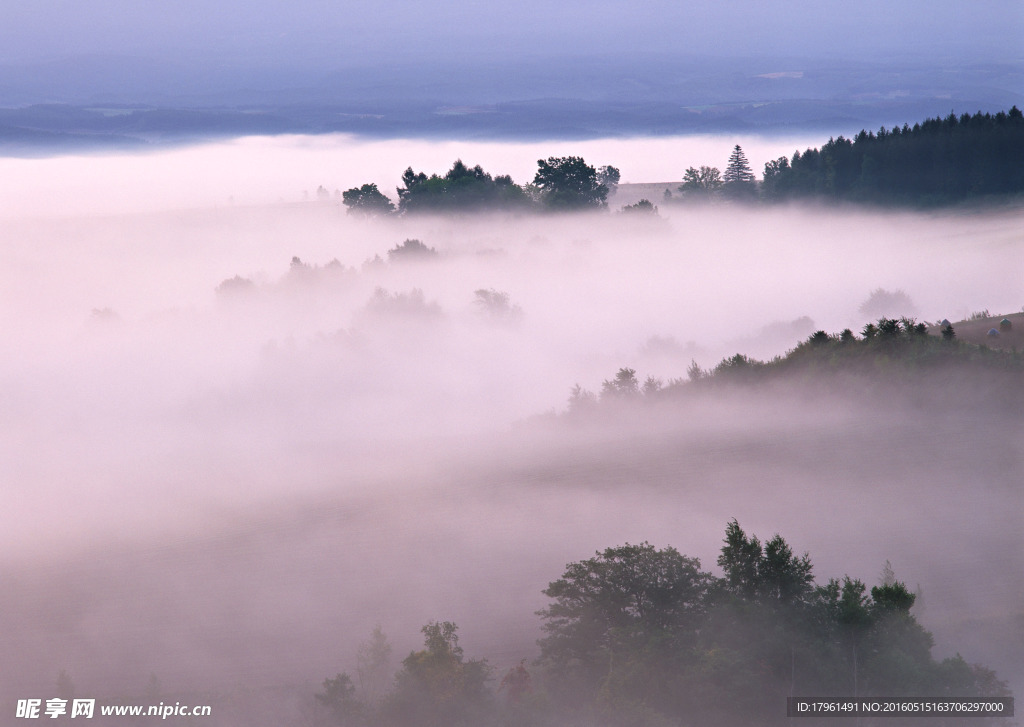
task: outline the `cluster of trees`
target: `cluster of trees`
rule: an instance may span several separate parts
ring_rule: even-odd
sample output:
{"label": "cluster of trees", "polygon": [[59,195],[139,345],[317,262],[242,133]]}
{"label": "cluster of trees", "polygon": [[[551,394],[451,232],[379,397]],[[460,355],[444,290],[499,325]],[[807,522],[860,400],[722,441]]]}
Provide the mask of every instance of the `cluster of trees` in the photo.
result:
{"label": "cluster of trees", "polygon": [[[929,696],[956,698],[1009,696],[1007,688],[991,671],[957,657],[937,661],[931,657],[932,637],[910,613],[917,596],[895,577],[888,562],[877,587],[849,577],[816,584],[809,555],[797,555],[779,534],[764,542],[746,533],[735,519],[728,524],[718,560],[721,578],[703,570],[700,562],[669,547],[659,549],[647,543],[609,548],[589,559],[568,564],[563,574],[543,591],[550,603],[538,613],[543,622],[539,658],[530,666],[524,661],[506,671],[495,693],[487,685],[496,675],[485,660],[467,659],[458,643],[457,627],[451,622],[432,622],[423,627],[424,649],[408,654],[387,692],[359,690],[346,673],[325,681],[318,699],[334,724],[457,727],[461,725],[679,725],[784,724],[786,696],[887,697]],[[360,658],[360,683],[367,659]]]}
{"label": "cluster of trees", "polygon": [[[649,376],[641,383],[634,368],[621,368],[613,378],[603,382],[599,394],[577,384],[571,389],[568,401],[568,415],[577,417],[595,413],[598,404],[618,405],[647,400],[661,400],[695,388],[742,383],[753,383],[784,378],[810,382],[829,374],[863,375],[878,381],[887,378],[899,380],[917,377],[925,370],[935,373],[946,370],[963,372],[969,367],[992,374],[1001,371],[1017,377],[1024,372],[1024,353],[1016,350],[1000,350],[959,341],[954,326],[947,321],[932,325],[908,317],[882,318],[861,328],[860,337],[848,328],[835,335],[818,330],[783,356],[767,361],[760,361],[739,353],[726,358],[710,369],[704,369],[693,361],[685,376],[664,381]],[[1017,388],[1004,397],[1007,404],[1015,400]]]}
{"label": "cluster of trees", "polygon": [[397,188],[398,208],[372,183],[345,191],[342,195],[344,204],[352,214],[367,216],[382,216],[423,212],[449,212],[542,209],[562,210],[601,209],[606,207],[608,195],[619,182],[620,174],[616,167],[606,166],[596,169],[581,158],[570,156],[537,160],[538,169],[531,184],[519,186],[507,174],[493,177],[478,165],[471,168],[458,159],[444,176],[415,171],[410,167],[402,174],[402,186]]}
{"label": "cluster of trees", "polygon": [[724,176],[717,167],[702,166],[698,169],[690,166],[684,173],[683,182],[677,189],[685,201],[707,202],[720,197],[740,201],[750,201],[756,199],[758,191],[756,179],[741,147],[737,144],[731,153]]}
{"label": "cluster of trees", "polygon": [[743,201],[759,200],[770,202],[810,198],[891,204],[932,205],[953,203],[975,198],[1007,195],[1024,192],[1024,168],[1015,161],[1024,157],[1024,115],[1015,105],[1007,112],[951,115],[888,130],[883,126],[877,133],[863,130],[850,140],[840,135],[821,147],[794,153],[793,158],[781,157],[765,164],[762,182],[758,183],[739,145],[734,148],[724,174],[716,167],[688,168],[678,189],[684,200],[703,201],[719,198]]}
{"label": "cluster of trees", "polygon": [[[954,115],[872,132],[863,130],[850,140],[840,135],[823,146],[767,162],[762,181],[758,182],[740,145],[735,145],[723,173],[715,166],[687,167],[677,191],[683,200],[701,202],[717,199],[774,202],[806,198],[893,204],[933,205],[953,203],[970,199],[1017,194],[1024,191],[1024,167],[1016,161],[1024,157],[1024,115],[1015,105],[1007,112]],[[459,159],[443,177],[406,169],[398,191],[398,207],[372,183],[343,192],[343,200],[351,213],[374,216],[421,211],[449,212],[454,211],[547,209],[556,210],[603,209],[619,180],[619,170],[609,165],[596,169],[579,157],[553,157],[540,161],[532,184],[516,185],[509,176],[492,177],[479,166],[469,168]],[[645,199],[641,205],[628,208],[632,212],[652,212],[654,206]],[[666,189],[666,202],[673,197]]]}

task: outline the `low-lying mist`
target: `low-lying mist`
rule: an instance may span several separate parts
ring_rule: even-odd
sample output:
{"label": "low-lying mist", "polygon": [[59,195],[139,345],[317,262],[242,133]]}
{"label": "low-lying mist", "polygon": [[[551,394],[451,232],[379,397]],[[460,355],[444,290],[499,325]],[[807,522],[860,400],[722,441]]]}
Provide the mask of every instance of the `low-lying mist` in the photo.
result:
{"label": "low-lying mist", "polygon": [[[575,383],[595,391],[622,366],[667,382],[739,352],[763,359],[782,354],[815,330],[861,329],[863,303],[877,290],[904,291],[920,318],[958,320],[979,309],[1010,313],[1024,305],[1024,227],[1020,210],[923,214],[804,208],[687,207],[662,204],[658,219],[615,215],[416,217],[378,222],[352,219],[335,200],[82,214],[58,182],[46,210],[8,211],[0,222],[0,468],[4,485],[2,678],[5,698],[48,694],[63,669],[83,696],[141,695],[152,672],[167,692],[318,684],[353,665],[357,645],[380,623],[396,646],[396,662],[420,641],[419,627],[433,618],[456,621],[468,655],[486,657],[501,669],[535,656],[541,591],[570,562],[625,541],[675,546],[713,570],[725,523],[734,517],[753,533],[781,533],[799,552],[810,551],[819,581],[849,573],[872,584],[888,559],[901,580],[921,589],[918,618],[937,635],[937,651],[994,667],[1020,692],[1024,676],[1015,660],[1024,646],[1021,419],[979,405],[937,415],[882,392],[813,397],[773,389],[705,399],[615,426],[573,427],[555,421]],[[408,239],[420,240],[432,253],[402,254]]]}

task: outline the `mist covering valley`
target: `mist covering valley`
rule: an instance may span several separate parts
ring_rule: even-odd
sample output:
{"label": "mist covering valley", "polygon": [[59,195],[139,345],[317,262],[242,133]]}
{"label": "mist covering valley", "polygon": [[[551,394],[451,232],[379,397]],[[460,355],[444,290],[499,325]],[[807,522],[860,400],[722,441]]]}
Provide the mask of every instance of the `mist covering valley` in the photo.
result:
{"label": "mist covering valley", "polygon": [[[142,695],[154,673],[164,694],[248,694],[222,710],[220,724],[302,724],[323,678],[354,668],[356,649],[379,623],[395,646],[395,668],[431,619],[456,621],[467,655],[487,658],[499,673],[536,656],[542,591],[570,563],[624,542],[674,546],[713,571],[724,527],[733,517],[753,534],[782,534],[798,553],[810,552],[819,581],[849,573],[873,585],[888,559],[900,580],[919,590],[916,617],[936,636],[936,653],[984,663],[1020,694],[1024,683],[1024,561],[1021,412],[995,404],[985,382],[882,384],[857,392],[783,386],[714,393],[639,414],[574,425],[560,416],[574,384],[595,391],[621,367],[667,382],[739,352],[762,359],[783,354],[816,330],[859,329],[874,317],[860,310],[874,290],[904,291],[912,309],[883,313],[959,321],[977,310],[1016,313],[1024,302],[1024,216],[1019,208],[918,213],[831,208],[661,205],[659,217],[638,220],[617,213],[422,217],[375,221],[352,218],[334,198],[301,197],[298,186],[340,188],[371,177],[389,192],[404,163],[441,169],[455,157],[454,144],[402,143],[387,164],[352,148],[298,138],[262,149],[247,146],[249,169],[301,158],[280,180],[229,204],[233,189],[203,180],[202,160],[231,158],[238,144],[142,156],[3,160],[21,201],[0,218],[0,411],[0,461],[5,493],[0,602],[4,618],[0,678],[4,699],[49,695],[61,669],[72,677],[77,694],[107,698]],[[588,142],[588,161],[618,163],[619,142]],[[338,173],[315,161],[317,149],[355,160]],[[127,168],[149,184],[145,195],[123,197]],[[405,240],[419,240],[435,254],[402,255]],[[637,169],[630,181],[657,181],[660,170]],[[513,146],[492,145],[488,159],[509,159]],[[625,184],[611,208],[633,201]]]}

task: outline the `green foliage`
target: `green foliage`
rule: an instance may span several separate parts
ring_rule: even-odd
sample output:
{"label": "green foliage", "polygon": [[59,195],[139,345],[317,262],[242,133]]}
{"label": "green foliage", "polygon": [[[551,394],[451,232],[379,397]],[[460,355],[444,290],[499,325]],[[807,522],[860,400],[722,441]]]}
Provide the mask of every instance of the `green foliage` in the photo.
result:
{"label": "green foliage", "polygon": [[610,193],[614,192],[620,181],[620,170],[612,165],[607,165],[597,168],[597,180],[599,184],[607,187]]}
{"label": "green foliage", "polygon": [[448,727],[477,724],[481,715],[486,713],[491,705],[492,697],[486,686],[491,671],[485,660],[466,660],[458,642],[457,627],[453,622],[429,622],[421,629],[424,636],[424,649],[412,652],[403,661],[403,667],[396,676],[395,690],[389,697],[383,709],[386,724],[413,724],[428,727]]}
{"label": "green foliage", "polygon": [[[911,613],[915,598],[887,564],[880,584],[868,591],[863,581],[846,575],[816,586],[809,554],[798,556],[779,534],[765,541],[746,533],[735,519],[727,524],[718,562],[721,579],[701,570],[700,562],[671,547],[659,549],[646,542],[607,548],[586,560],[569,563],[561,577],[544,590],[549,605],[536,613],[543,620],[537,674],[528,671],[525,660],[507,670],[493,695],[487,686],[492,671],[485,660],[466,659],[453,622],[430,622],[422,628],[424,647],[406,656],[389,692],[380,699],[359,699],[351,679],[344,673],[326,680],[316,698],[334,724],[364,727],[515,725],[587,724],[602,727],[679,725],[787,724],[783,706],[786,695],[815,694],[878,699],[931,695],[966,699],[1011,696],[1006,684],[982,666],[967,664],[959,655],[939,662],[930,655],[934,640]],[[366,665],[386,663],[390,648],[379,626],[359,654],[361,683]]]}
{"label": "green foliage", "polygon": [[[778,201],[812,198],[926,206],[1024,193],[1024,166],[1014,162],[1024,156],[1024,116],[1016,106],[1005,112],[955,115],[873,132],[863,130],[852,139],[839,136],[818,147],[766,162],[760,186],[740,145],[734,146],[723,174],[716,166],[687,167],[678,190],[684,200],[707,201],[722,196],[730,199]],[[471,167],[458,159],[443,176],[406,169],[397,188],[399,213],[433,212],[454,213],[496,210],[526,210],[539,206],[555,210],[604,208],[621,177],[619,169],[608,164],[597,169],[572,156],[541,159],[532,184],[517,186],[508,175],[491,176],[478,165]],[[342,199],[350,214],[383,217],[395,213],[395,205],[371,183],[344,191]],[[636,205],[625,206],[623,212],[657,213],[646,199]],[[888,309],[868,315],[893,315]],[[319,196],[330,195],[322,187]]]}
{"label": "green foliage", "polygon": [[699,560],[683,556],[674,548],[657,549],[649,543],[627,544],[596,553],[594,558],[568,565],[563,576],[543,591],[553,602],[538,613],[544,620],[545,637],[538,642],[541,648],[540,662],[551,668],[553,687],[567,698],[604,701],[612,693],[617,701],[661,701],[668,698],[672,674],[683,666],[680,660],[693,648],[706,608],[713,577],[700,570]]}
{"label": "green foliage", "polygon": [[909,592],[904,584],[897,582],[885,584],[871,588],[871,597],[875,605],[876,610],[883,613],[908,613],[916,600],[915,594]]}
{"label": "green foliage", "polygon": [[727,525],[724,544],[717,562],[725,574],[724,586],[727,592],[742,600],[768,605],[806,603],[811,594],[813,579],[811,562],[807,553],[800,557],[794,556],[789,545],[778,534],[762,545],[757,537],[748,537],[735,519]]}
{"label": "green foliage", "polygon": [[824,330],[818,330],[809,337],[808,343],[813,346],[823,345],[829,342],[831,338]]}
{"label": "green foliage", "polygon": [[585,561],[569,564],[563,576],[544,591],[552,603],[538,613],[545,622],[539,664],[545,667],[550,691],[575,714],[586,714],[593,725],[638,725],[678,724],[681,718],[695,724],[784,724],[784,712],[777,708],[792,693],[888,696],[910,696],[916,694],[1003,695],[1006,687],[989,671],[954,660],[938,663],[931,656],[932,638],[909,613],[915,598],[895,577],[868,592],[863,581],[846,576],[816,587],[809,555],[798,556],[779,534],[764,542],[746,534],[735,519],[728,524],[718,563],[724,575],[719,579],[701,571],[699,563],[670,547],[659,550],[647,543],[610,548]]}
{"label": "green foliage", "polygon": [[395,210],[394,204],[378,189],[376,184],[365,184],[360,187],[350,189],[342,193],[343,203],[348,209],[348,214],[370,217],[391,215]]}
{"label": "green foliage", "polygon": [[727,166],[722,178],[722,191],[725,197],[736,200],[753,200],[757,194],[756,181],[749,164],[740,146],[736,145],[729,158]]}
{"label": "green foliage", "polygon": [[456,212],[521,209],[529,206],[531,201],[527,193],[506,175],[492,177],[479,166],[469,167],[457,159],[450,170],[443,176],[414,172],[410,166],[402,175],[403,185],[397,189],[399,200],[399,209],[404,213],[429,212]]}
{"label": "green foliage", "polygon": [[791,196],[793,180],[790,171],[790,165],[788,157],[782,157],[778,159],[767,162],[764,168],[761,189],[761,198],[768,200],[778,200]]}
{"label": "green foliage", "polygon": [[[693,360],[687,370],[687,378],[669,379],[667,386],[649,376],[642,387],[634,369],[622,367],[614,378],[602,382],[599,408],[597,396],[577,385],[568,405],[573,414],[602,411],[604,406],[628,401],[663,400],[690,392],[706,391],[710,388],[784,381],[834,388],[836,382],[849,385],[858,380],[857,387],[912,383],[927,372],[954,383],[970,371],[978,372],[996,406],[1011,410],[1017,405],[1023,405],[1019,376],[1024,373],[1024,353],[1014,350],[999,350],[958,341],[952,325],[947,323],[930,334],[928,325],[909,317],[883,318],[863,326],[861,339],[848,328],[835,336],[819,330],[784,356],[765,362],[739,354],[725,358],[710,370],[703,369]],[[1009,387],[997,391],[992,375],[998,371]]]}
{"label": "green foliage", "polygon": [[632,205],[627,205],[622,207],[621,212],[628,215],[658,216],[658,208],[646,199],[642,199]]}
{"label": "green foliage", "polygon": [[580,157],[553,157],[537,160],[538,168],[533,182],[540,191],[540,199],[545,206],[554,210],[571,210],[604,208],[609,191],[608,187],[599,181],[596,170]]}

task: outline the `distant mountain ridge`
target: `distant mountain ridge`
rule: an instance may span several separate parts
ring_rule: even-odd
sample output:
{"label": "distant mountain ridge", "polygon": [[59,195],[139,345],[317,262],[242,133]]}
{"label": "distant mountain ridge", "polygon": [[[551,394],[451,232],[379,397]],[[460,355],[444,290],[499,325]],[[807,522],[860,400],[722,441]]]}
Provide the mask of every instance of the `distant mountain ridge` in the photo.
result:
{"label": "distant mountain ridge", "polygon": [[381,138],[540,139],[723,133],[791,134],[798,131],[844,133],[938,115],[996,111],[1024,103],[1024,71],[1015,63],[990,63],[950,67],[907,64],[846,63],[796,58],[722,59],[699,57],[645,56],[627,60],[610,56],[456,66],[452,63],[378,65],[299,72],[289,68],[198,67],[132,57],[92,56],[0,67],[0,153],[40,153],[69,147],[167,143],[254,134],[314,134],[343,132]]}

